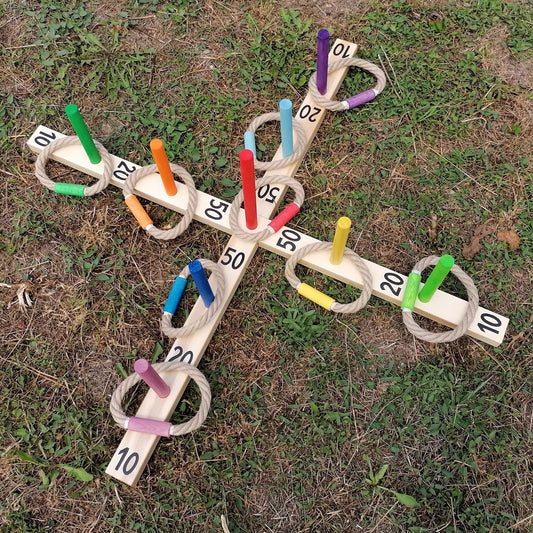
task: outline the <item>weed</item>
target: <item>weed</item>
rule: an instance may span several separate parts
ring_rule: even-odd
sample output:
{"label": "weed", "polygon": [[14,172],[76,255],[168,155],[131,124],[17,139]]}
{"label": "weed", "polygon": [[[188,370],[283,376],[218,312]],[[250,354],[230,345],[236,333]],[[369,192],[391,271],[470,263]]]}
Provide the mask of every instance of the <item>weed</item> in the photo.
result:
{"label": "weed", "polygon": [[[378,472],[374,473],[372,467],[370,458],[366,455],[363,455],[363,459],[368,463],[369,473],[368,477],[364,481],[371,486],[374,493],[378,495],[380,491],[385,491],[389,492],[395,496],[399,503],[407,507],[411,508],[419,506],[418,502],[412,496],[406,495],[380,485],[380,483],[384,477],[389,466],[388,464],[382,465]],[[366,496],[370,492],[367,490],[362,490],[362,494]]]}

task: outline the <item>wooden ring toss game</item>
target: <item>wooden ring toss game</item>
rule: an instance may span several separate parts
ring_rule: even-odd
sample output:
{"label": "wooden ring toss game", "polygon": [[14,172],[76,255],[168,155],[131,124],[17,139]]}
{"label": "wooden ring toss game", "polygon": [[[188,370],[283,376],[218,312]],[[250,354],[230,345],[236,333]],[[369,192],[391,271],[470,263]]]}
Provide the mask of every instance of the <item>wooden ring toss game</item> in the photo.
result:
{"label": "wooden ring toss game", "polygon": [[[202,297],[198,298],[183,327],[192,329],[179,330],[165,361],[183,363],[196,368],[206,348],[258,248],[262,248],[289,259],[289,272],[297,263],[362,290],[360,301],[366,303],[370,294],[399,306],[407,285],[407,276],[352,254],[345,246],[350,226],[343,216],[334,244],[325,243],[287,225],[295,213],[280,225],[250,240],[247,236],[268,227],[279,208],[288,186],[293,188],[297,197],[300,193],[293,179],[328,110],[345,110],[368,101],[383,89],[385,78],[380,68],[354,57],[358,47],[353,43],[337,39],[328,51],[322,38],[321,47],[320,76],[313,75],[309,92],[294,115],[286,102],[280,104],[280,121],[285,117],[282,127],[282,143],[273,158],[278,168],[269,167],[256,184],[248,185],[243,210],[240,202],[232,209],[231,203],[204,192],[178,186],[176,194],[167,187],[172,185],[167,170],[151,168],[135,174],[130,193],[180,213],[188,213],[196,220],[231,235],[216,265],[223,277],[221,284],[217,283],[216,268],[211,269],[214,299],[207,309]],[[172,434],[169,421],[188,384],[189,376],[200,378],[180,369],[173,373],[169,368],[156,366],[151,369],[139,362],[139,371],[151,385],[133,418],[141,420],[128,427],[106,470],[109,475],[129,485],[136,485],[162,434]],[[411,311],[454,328],[463,322],[469,303],[437,288],[428,302],[416,298]],[[508,323],[507,318],[477,305],[464,334],[497,347],[503,340]],[[105,175],[101,164],[90,163],[80,143],[58,146],[46,156],[102,180]],[[334,98],[351,66],[368,69],[378,80],[376,87],[343,102],[335,102]],[[124,183],[140,166],[111,154],[112,168],[110,183],[127,191],[131,183]],[[65,135],[40,125],[28,141],[29,147],[38,154]],[[249,130],[245,136],[245,153],[244,162],[248,169],[260,170],[254,151],[254,132]],[[120,405],[118,410],[112,408],[124,425]],[[256,118],[250,126],[255,131],[259,125]],[[263,115],[259,122],[275,118]],[[128,390],[130,382],[126,382],[121,391]],[[171,319],[172,314],[168,312],[164,321]],[[196,204],[191,198],[195,193],[197,197]],[[205,318],[212,307],[210,317]]]}

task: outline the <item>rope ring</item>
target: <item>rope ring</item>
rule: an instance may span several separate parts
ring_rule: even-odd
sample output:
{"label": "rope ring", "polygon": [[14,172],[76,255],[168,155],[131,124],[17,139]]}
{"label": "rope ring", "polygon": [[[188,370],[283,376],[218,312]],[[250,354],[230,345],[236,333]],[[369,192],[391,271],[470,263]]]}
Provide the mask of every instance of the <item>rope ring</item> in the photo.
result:
{"label": "rope ring", "polygon": [[[35,174],[38,180],[46,187],[52,191],[55,191],[56,182],[50,179],[46,171],[46,164],[54,151],[67,146],[77,145],[81,146],[78,136],[66,136],[53,141],[40,152],[35,163]],[[104,166],[102,175],[94,185],[84,187],[83,196],[92,196],[104,190],[110,183],[113,174],[113,161],[111,156],[104,146],[99,141],[93,141],[102,159]]]}
{"label": "rope ring", "polygon": [[345,111],[354,107],[370,101],[384,90],[386,83],[386,76],[382,69],[371,63],[360,58],[345,58],[328,64],[328,73],[338,70],[345,67],[355,66],[367,71],[374,75],[377,79],[377,83],[373,88],[351,97],[341,102],[326,97],[319,92],[316,84],[317,76],[316,70],[311,76],[308,84],[310,93],[314,101],[317,105],[332,111]]}
{"label": "rope ring", "polygon": [[[288,176],[280,175],[273,176],[265,176],[256,180],[255,186],[256,190],[267,184],[281,184],[286,185],[292,189],[295,193],[294,201],[274,219],[270,223],[267,227],[260,231],[252,231],[243,229],[239,223],[239,219],[240,207],[243,201],[244,194],[242,188],[236,195],[230,207],[229,221],[233,234],[244,240],[254,242],[258,242],[268,237],[279,230],[279,224],[283,225],[297,213],[303,204],[305,197],[305,193],[301,184],[295,179]],[[284,212],[288,214],[289,210],[293,212],[292,216],[284,216]]]}
{"label": "rope ring", "polygon": [[[223,304],[222,294],[224,293],[225,285],[225,279],[223,271],[219,264],[206,259],[199,259],[199,261],[205,269],[209,270],[213,273],[214,283],[210,280],[210,284],[215,297],[214,300],[201,317],[195,321],[178,328],[172,327],[172,314],[168,312],[163,312],[161,323],[161,331],[168,337],[172,339],[189,335],[207,324],[220,309]],[[180,272],[179,276],[187,280],[190,274],[188,265]]]}
{"label": "rope ring", "polygon": [[[351,249],[346,247],[344,251],[344,257],[350,258],[356,265],[361,275],[363,282],[360,297],[350,303],[342,304],[337,302],[322,293],[316,292],[323,297],[328,300],[330,310],[337,313],[355,313],[362,309],[367,303],[371,295],[373,281],[369,268],[361,257]],[[298,262],[309,253],[324,250],[332,250],[333,242],[319,242],[304,246],[297,251],[286,261],[285,275],[291,286],[299,291],[302,285],[304,285],[296,275],[294,270]],[[317,304],[322,305],[320,302],[313,299]],[[313,292],[316,290],[311,288]]]}
{"label": "rope ring", "polygon": [[[280,169],[294,163],[302,158],[305,152],[306,142],[306,133],[302,124],[297,120],[293,120],[292,124],[295,142],[293,153],[289,156],[267,162],[258,161],[254,156],[254,165],[255,169],[263,171]],[[271,121],[280,121],[280,112],[270,112],[257,117],[249,124],[247,131],[255,133],[260,126]]]}
{"label": "rope ring", "polygon": [[[167,362],[157,363],[152,365],[153,369],[159,372],[170,371],[181,372],[186,374],[195,381],[201,393],[201,404],[195,416],[188,421],[178,425],[170,425],[169,434],[175,436],[184,435],[201,427],[207,416],[210,407],[211,397],[211,392],[209,384],[203,373],[199,369],[192,365],[179,361],[165,361]],[[129,390],[141,380],[141,377],[135,373],[127,377],[115,390],[112,396],[110,404],[110,411],[114,420],[122,427],[128,429],[130,417],[127,417],[122,409],[122,402]]]}
{"label": "rope ring", "polygon": [[[479,302],[479,298],[478,291],[472,279],[458,266],[454,264],[450,270],[461,282],[467,291],[468,297],[468,307],[462,319],[454,329],[439,333],[431,332],[419,326],[414,320],[412,311],[406,308],[402,309],[402,315],[403,321],[406,327],[415,337],[429,342],[436,343],[450,342],[455,340],[464,335],[475,316]],[[413,268],[414,272],[422,273],[429,266],[436,265],[440,258],[434,255],[421,259]]]}
{"label": "rope ring", "polygon": [[[187,229],[191,222],[197,206],[198,198],[197,190],[192,176],[182,167],[176,164],[169,163],[172,172],[180,177],[183,181],[187,188],[188,194],[188,204],[181,220],[177,225],[170,229],[166,230],[159,229],[152,224],[147,225],[145,228],[148,233],[157,239],[166,240],[170,240],[175,238],[183,233]],[[123,190],[124,199],[134,195],[134,188],[138,181],[144,177],[157,172],[157,165],[151,164],[137,169],[129,175],[124,183]]]}

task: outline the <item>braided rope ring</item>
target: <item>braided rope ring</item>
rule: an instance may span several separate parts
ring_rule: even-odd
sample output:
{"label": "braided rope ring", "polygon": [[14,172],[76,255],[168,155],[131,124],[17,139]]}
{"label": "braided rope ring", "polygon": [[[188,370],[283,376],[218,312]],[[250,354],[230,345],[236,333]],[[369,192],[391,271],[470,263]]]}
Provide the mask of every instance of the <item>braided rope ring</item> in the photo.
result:
{"label": "braided rope ring", "polygon": [[[167,230],[163,230],[159,229],[152,224],[145,227],[146,231],[155,238],[163,240],[171,240],[182,234],[189,226],[193,218],[196,208],[198,200],[198,196],[195,184],[191,175],[182,167],[176,164],[169,163],[172,172],[180,177],[183,181],[187,188],[188,194],[188,205],[180,222],[172,228]],[[134,188],[138,181],[144,177],[157,172],[157,165],[151,164],[137,169],[129,175],[124,183],[123,190],[124,199],[134,195]]]}
{"label": "braided rope ring", "polygon": [[[306,142],[306,133],[302,124],[298,120],[293,120],[292,124],[293,128],[295,142],[294,143],[294,149],[292,154],[288,156],[266,162],[258,161],[254,156],[254,167],[258,170],[262,171],[279,169],[294,163],[302,158],[305,152]],[[256,117],[248,126],[247,131],[255,133],[260,126],[271,121],[280,121],[280,112],[271,112]]]}
{"label": "braided rope ring", "polygon": [[[342,304],[334,301],[331,306],[330,310],[337,313],[355,313],[362,309],[367,303],[371,295],[373,282],[371,273],[364,261],[359,255],[349,248],[345,247],[344,256],[349,258],[356,264],[363,281],[360,297],[348,304]],[[297,290],[302,283],[296,275],[294,271],[296,264],[306,255],[312,252],[324,250],[332,250],[334,243],[318,241],[320,242],[310,244],[303,247],[298,250],[287,260],[285,268],[285,275],[291,286]]]}
{"label": "braided rope ring", "polygon": [[[202,372],[194,366],[180,361],[165,361],[167,362],[157,363],[152,365],[153,369],[159,372],[170,371],[181,372],[186,374],[195,381],[201,393],[201,404],[195,416],[188,421],[178,425],[171,425],[169,435],[177,436],[186,434],[200,428],[207,416],[210,407],[211,397],[211,392],[209,384]],[[130,417],[127,417],[122,409],[122,402],[128,391],[142,379],[138,374],[134,373],[129,376],[117,387],[113,393],[110,404],[110,410],[113,418],[121,427],[128,428]]]}
{"label": "braided rope ring", "polygon": [[[51,155],[54,151],[64,147],[75,145],[81,146],[78,136],[67,136],[58,139],[52,142],[41,151],[38,156],[35,163],[35,174],[37,178],[44,186],[53,191],[56,183],[49,178],[46,169],[46,165]],[[113,174],[113,161],[111,156],[104,146],[99,141],[93,141],[103,161],[104,166],[102,175],[95,184],[85,187],[84,192],[84,196],[92,196],[99,193],[109,185]]]}
{"label": "braided rope ring", "polygon": [[[468,307],[462,319],[454,329],[439,333],[431,332],[419,326],[414,320],[412,310],[405,308],[402,309],[402,315],[403,321],[406,327],[415,337],[429,342],[436,343],[451,342],[462,336],[467,330],[474,318],[478,307],[479,299],[478,291],[472,279],[457,265],[452,265],[451,272],[463,283],[468,295]],[[436,265],[440,258],[434,255],[421,259],[413,268],[414,272],[422,273],[427,266]]]}
{"label": "braided rope ring", "polygon": [[[380,68],[375,65],[360,58],[345,58],[328,64],[328,73],[332,72],[345,67],[355,66],[367,71],[374,75],[378,79],[375,87],[350,98],[356,100],[360,97],[366,96],[368,98],[363,98],[355,103],[350,104],[350,99],[339,101],[333,100],[322,95],[318,90],[316,82],[317,76],[316,70],[311,76],[308,84],[310,93],[314,101],[317,105],[332,111],[345,111],[351,108],[371,100],[381,93],[385,87],[386,83],[386,75]],[[372,94],[367,91],[372,91]]]}
{"label": "braided rope ring", "polygon": [[[229,221],[233,234],[244,240],[254,242],[258,242],[268,237],[277,231],[270,225],[260,231],[254,231],[244,230],[239,223],[239,219],[240,207],[243,201],[243,190],[241,189],[235,197],[230,207],[229,217]],[[280,175],[273,176],[265,176],[256,180],[255,186],[257,191],[263,186],[269,184],[281,184],[286,185],[292,189],[295,193],[295,197],[293,203],[300,209],[305,199],[305,193],[301,184],[295,179],[288,176]]]}
{"label": "braided rope ring", "polygon": [[[213,280],[210,279],[210,284],[215,298],[209,307],[207,307],[205,313],[197,320],[178,328],[172,327],[172,314],[168,312],[163,312],[161,323],[161,329],[164,334],[172,339],[189,335],[207,324],[219,310],[223,304],[223,300],[222,295],[224,292],[225,279],[223,271],[219,264],[206,259],[199,259],[199,261],[205,269],[210,270],[213,275]],[[190,274],[188,265],[180,272],[179,277],[187,279]]]}

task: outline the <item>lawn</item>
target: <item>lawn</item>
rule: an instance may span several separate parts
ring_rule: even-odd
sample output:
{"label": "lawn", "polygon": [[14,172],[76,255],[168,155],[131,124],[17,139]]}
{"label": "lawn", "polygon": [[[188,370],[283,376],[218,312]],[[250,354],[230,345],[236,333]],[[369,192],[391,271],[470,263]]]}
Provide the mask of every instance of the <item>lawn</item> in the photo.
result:
{"label": "lawn", "polygon": [[[0,322],[0,532],[311,532],[442,533],[527,532],[533,527],[532,303],[533,295],[533,5],[531,1],[473,1],[275,2],[268,0],[247,2],[130,0],[71,2],[4,0],[0,5],[0,141],[1,145]],[[140,357],[158,363],[177,350],[161,330],[161,313],[174,279],[192,259],[224,260],[230,235],[196,220],[177,239],[157,240],[140,228],[114,185],[89,198],[55,194],[35,178],[35,156],[26,143],[39,125],[73,136],[65,106],[77,104],[92,135],[119,159],[141,166],[153,163],[150,140],[162,138],[170,160],[190,172],[198,190],[230,203],[240,188],[239,154],[247,126],[259,115],[277,110],[279,100],[289,98],[297,111],[307,94],[309,78],[316,69],[316,32],[326,27],[333,38],[358,43],[357,56],[382,68],[388,85],[376,99],[346,112],[328,112],[295,175],[305,190],[305,204],[288,226],[319,240],[331,241],[340,216],[352,220],[348,243],[361,257],[406,276],[424,256],[450,254],[479,290],[479,305],[510,320],[503,342],[497,347],[468,335],[440,345],[415,338],[403,325],[401,308],[374,296],[357,314],[335,314],[298,295],[284,276],[285,258],[261,248],[253,256],[198,365],[212,389],[211,407],[202,427],[186,435],[161,439],[135,486],[129,486],[105,472],[126,431],[114,422],[109,407],[112,395]],[[343,303],[357,299],[362,291],[300,265],[299,278]],[[373,75],[353,67],[336,95],[341,100],[375,85]],[[194,416],[201,402],[198,388],[190,384],[171,419],[176,425]],[[270,160],[279,144],[278,125],[268,124],[257,133],[258,158]],[[53,181],[90,185],[92,177],[52,161],[46,167]],[[176,225],[183,215],[142,199],[155,225],[165,230]],[[197,297],[189,284],[173,323],[184,323]],[[142,383],[130,392],[123,408],[133,414],[148,391]],[[450,275],[442,290],[466,300],[465,288]],[[419,316],[416,321],[433,332],[447,329]]]}

